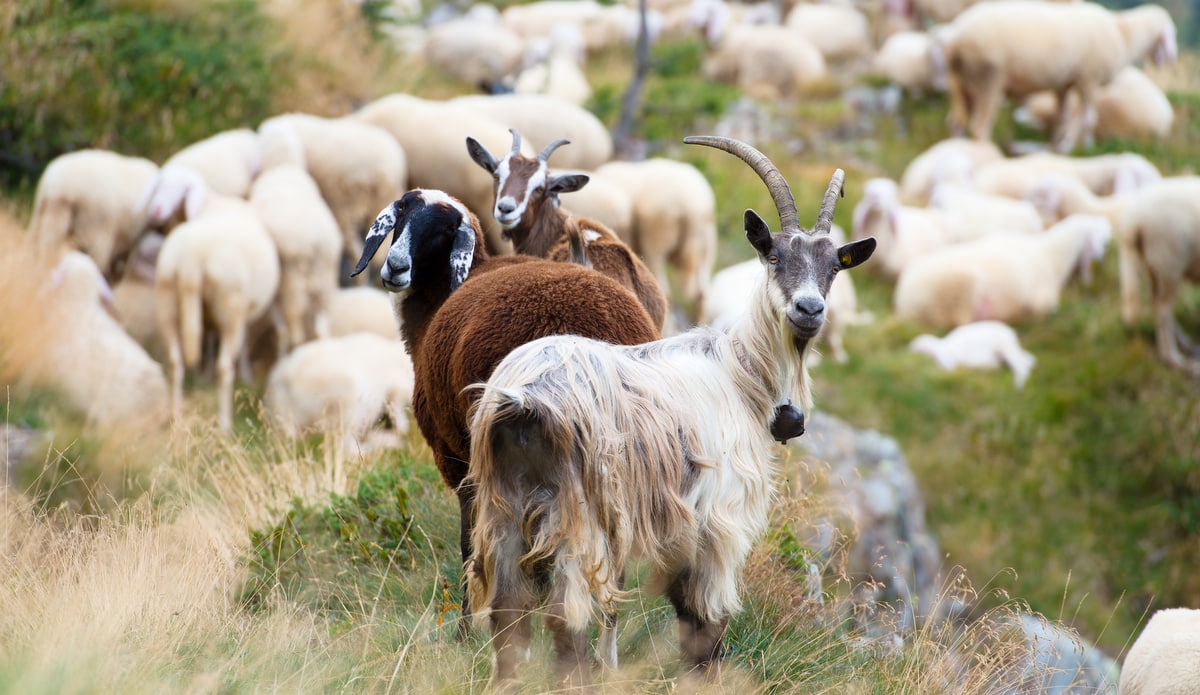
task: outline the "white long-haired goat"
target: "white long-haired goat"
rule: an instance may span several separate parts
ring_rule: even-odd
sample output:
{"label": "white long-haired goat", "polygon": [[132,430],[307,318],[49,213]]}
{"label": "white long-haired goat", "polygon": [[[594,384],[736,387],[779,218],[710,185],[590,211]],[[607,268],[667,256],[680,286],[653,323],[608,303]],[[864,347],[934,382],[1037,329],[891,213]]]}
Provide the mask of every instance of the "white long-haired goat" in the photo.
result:
{"label": "white long-haired goat", "polygon": [[790,188],[775,166],[753,147],[729,138],[697,136],[684,141],[723,149],[745,160],[766,183],[780,216],[782,231],[774,235],[753,209],[744,212],[745,231],[763,266],[743,317],[725,332],[702,326],[669,338],[634,346],[618,346],[573,336],[545,337],[513,350],[498,366],[485,385],[473,416],[469,482],[477,486],[477,521],[471,537],[476,553],[467,568],[468,594],[480,620],[490,618],[498,685],[512,681],[530,643],[532,612],[541,604],[555,641],[557,676],[576,688],[589,686],[587,629],[593,614],[604,614],[598,655],[606,665],[615,665],[615,613],[626,563],[635,557],[652,560],[655,587],[670,599],[679,618],[683,667],[713,676],[728,618],[739,609],[738,579],[751,546],[765,528],[775,472],[773,440],[802,434],[804,417],[790,402],[794,397],[804,409],[812,404],[804,357],[826,321],[825,298],[835,273],[866,261],[876,247],[873,237],[838,246],[828,235],[844,174],[835,172],[813,231],[802,229]]}

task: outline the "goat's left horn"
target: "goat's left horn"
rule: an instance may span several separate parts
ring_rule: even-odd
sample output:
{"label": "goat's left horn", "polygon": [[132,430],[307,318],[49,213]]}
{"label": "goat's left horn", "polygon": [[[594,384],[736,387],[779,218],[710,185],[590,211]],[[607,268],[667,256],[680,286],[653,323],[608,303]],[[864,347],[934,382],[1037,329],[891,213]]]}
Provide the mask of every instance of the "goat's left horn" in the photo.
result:
{"label": "goat's left horn", "polygon": [[554,141],[545,147],[538,155],[538,159],[544,162],[546,162],[551,154],[558,148],[569,143],[569,139],[561,138]]}
{"label": "goat's left horn", "polygon": [[521,144],[521,137],[519,131],[514,128],[510,128],[509,131],[512,136],[512,141],[511,152],[515,154],[519,152]]}
{"label": "goat's left horn", "polygon": [[751,167],[765,183],[778,211],[782,230],[786,232],[794,232],[801,229],[795,201],[787,182],[774,164],[763,153],[746,143],[730,138],[718,136],[689,136],[684,138],[683,143],[704,145],[724,150],[739,157]]}
{"label": "goat's left horn", "polygon": [[830,233],[833,219],[838,197],[844,197],[844,171],[840,167],[835,171],[827,188],[814,230],[816,232]]}

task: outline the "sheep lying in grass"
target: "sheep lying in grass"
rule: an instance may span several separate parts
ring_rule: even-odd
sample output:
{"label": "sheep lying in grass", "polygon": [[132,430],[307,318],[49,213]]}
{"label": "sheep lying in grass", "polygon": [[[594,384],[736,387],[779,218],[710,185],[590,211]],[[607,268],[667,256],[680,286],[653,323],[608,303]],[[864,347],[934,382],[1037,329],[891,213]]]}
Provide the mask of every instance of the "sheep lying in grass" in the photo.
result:
{"label": "sheep lying in grass", "polygon": [[143,194],[159,167],[150,160],[98,149],[88,149],[60,155],[49,163],[37,184],[29,232],[45,250],[52,251],[62,247],[79,249],[94,259],[108,280],[115,280],[124,257],[146,228]]}
{"label": "sheep lying in grass", "polygon": [[[490,620],[497,687],[510,686],[530,648],[533,611],[543,611],[555,645],[557,681],[570,688],[590,687],[587,629],[593,615],[605,615],[607,629],[625,592],[621,582],[627,563],[638,557],[652,560],[652,585],[672,602],[679,620],[683,667],[689,673],[716,677],[728,618],[739,609],[739,576],[752,545],[766,526],[774,478],[774,441],[766,432],[779,407],[794,398],[806,408],[811,404],[805,358],[825,319],[825,295],[835,274],[864,262],[875,248],[873,239],[837,246],[827,237],[843,172],[834,173],[813,233],[802,230],[787,183],[766,157],[743,143],[705,136],[684,141],[728,149],[748,163],[766,183],[779,210],[782,231],[775,235],[754,211],[745,211],[745,232],[764,269],[747,295],[749,308],[741,322],[724,333],[705,327],[643,345],[619,346],[575,336],[550,336],[512,350],[483,386],[471,423],[470,483],[479,489],[473,558],[468,567],[468,591],[480,620]],[[602,663],[615,665],[615,632],[602,629],[598,653]]]}
{"label": "sheep lying in grass", "polygon": [[1194,693],[1196,684],[1200,682],[1200,610],[1185,608],[1157,609],[1126,655],[1119,679],[1119,695],[1165,695],[1171,693]]}
{"label": "sheep lying in grass", "polygon": [[1045,316],[1057,307],[1063,287],[1071,276],[1101,258],[1112,235],[1112,226],[1105,217],[1073,214],[1039,235],[992,237],[948,246],[914,262],[905,269],[898,279],[893,298],[895,311],[898,316],[935,328],[951,328],[986,319],[1010,322]]}
{"label": "sheep lying in grass", "polygon": [[956,327],[940,338],[931,334],[923,334],[913,339],[909,345],[909,350],[929,355],[942,369],[950,371],[960,366],[973,369],[993,369],[1005,366],[1012,371],[1015,387],[1021,390],[1036,362],[1036,357],[1021,347],[1016,332],[1008,325],[999,321],[979,321]]}
{"label": "sheep lying in grass", "polygon": [[312,432],[323,432],[331,435],[342,449],[352,452],[363,447],[371,428],[385,415],[389,418],[396,433],[402,434],[408,431],[407,407],[411,404],[414,380],[412,363],[397,333],[387,339],[371,333],[357,333],[341,337],[316,340],[300,346],[274,365],[269,374],[262,402],[269,422],[286,436],[295,437]]}
{"label": "sheep lying in grass", "polygon": [[[463,391],[468,385],[487,378],[497,363],[516,346],[547,335],[571,334],[633,345],[658,338],[660,334],[634,295],[610,278],[575,263],[561,263],[520,255],[492,257],[487,253],[479,220],[462,202],[441,191],[416,188],[383,210],[365,241],[365,250],[355,272],[361,272],[389,234],[393,238],[380,274],[383,287],[391,292],[402,335],[414,365],[413,416],[431,449],[435,463],[446,485],[455,491],[460,503],[460,544],[464,563],[471,557],[470,539],[475,503],[474,486],[463,484],[470,458],[468,412],[478,394]],[[463,615],[470,615],[470,603],[464,597]]]}
{"label": "sheep lying in grass", "polygon": [[112,301],[110,289],[92,258],[78,251],[67,251],[51,270],[37,299],[44,307],[46,322],[25,337],[36,336],[37,351],[22,377],[58,389],[72,406],[83,412],[89,427],[107,429],[136,422],[156,425],[162,423],[168,406],[167,384],[161,368],[109,313]]}

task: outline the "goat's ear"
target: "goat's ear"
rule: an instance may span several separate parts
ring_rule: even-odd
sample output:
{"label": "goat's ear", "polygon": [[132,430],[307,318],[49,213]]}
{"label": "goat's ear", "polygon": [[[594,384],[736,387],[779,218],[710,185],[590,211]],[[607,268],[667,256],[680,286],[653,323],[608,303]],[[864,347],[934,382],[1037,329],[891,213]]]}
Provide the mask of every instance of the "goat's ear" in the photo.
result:
{"label": "goat's ear", "polygon": [[475,138],[468,136],[466,139],[466,145],[468,153],[472,160],[491,174],[495,174],[499,164],[495,157]]}
{"label": "goat's ear", "polygon": [[453,292],[459,288],[467,278],[470,272],[476,243],[476,230],[465,218],[462,223],[457,229],[449,258],[451,274],[450,283],[450,291]]}
{"label": "goat's ear", "polygon": [[560,175],[549,176],[547,186],[547,191],[554,194],[565,193],[576,191],[584,187],[589,182],[590,178],[587,174],[564,174]]}
{"label": "goat's ear", "polygon": [[772,245],[772,237],[770,229],[758,214],[751,209],[747,209],[744,214],[744,226],[747,238],[758,254],[764,258],[770,254]]}
{"label": "goat's ear", "polygon": [[841,269],[848,269],[859,265],[869,259],[873,253],[876,247],[876,241],[874,237],[867,237],[867,238],[847,243],[839,248],[837,255]]}
{"label": "goat's ear", "polygon": [[395,229],[397,218],[397,210],[399,206],[399,201],[394,201],[380,212],[365,238],[363,253],[350,277],[354,277],[361,273],[366,267],[386,238]]}

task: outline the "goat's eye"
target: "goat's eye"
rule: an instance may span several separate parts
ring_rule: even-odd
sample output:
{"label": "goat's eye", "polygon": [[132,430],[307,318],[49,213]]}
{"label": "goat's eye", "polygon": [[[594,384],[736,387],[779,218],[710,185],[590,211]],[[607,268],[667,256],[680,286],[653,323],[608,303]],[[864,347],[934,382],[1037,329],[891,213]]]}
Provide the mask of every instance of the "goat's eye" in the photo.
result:
{"label": "goat's eye", "polygon": [[774,265],[778,265],[780,261],[779,257],[776,255],[770,255],[767,259],[769,264]]}

